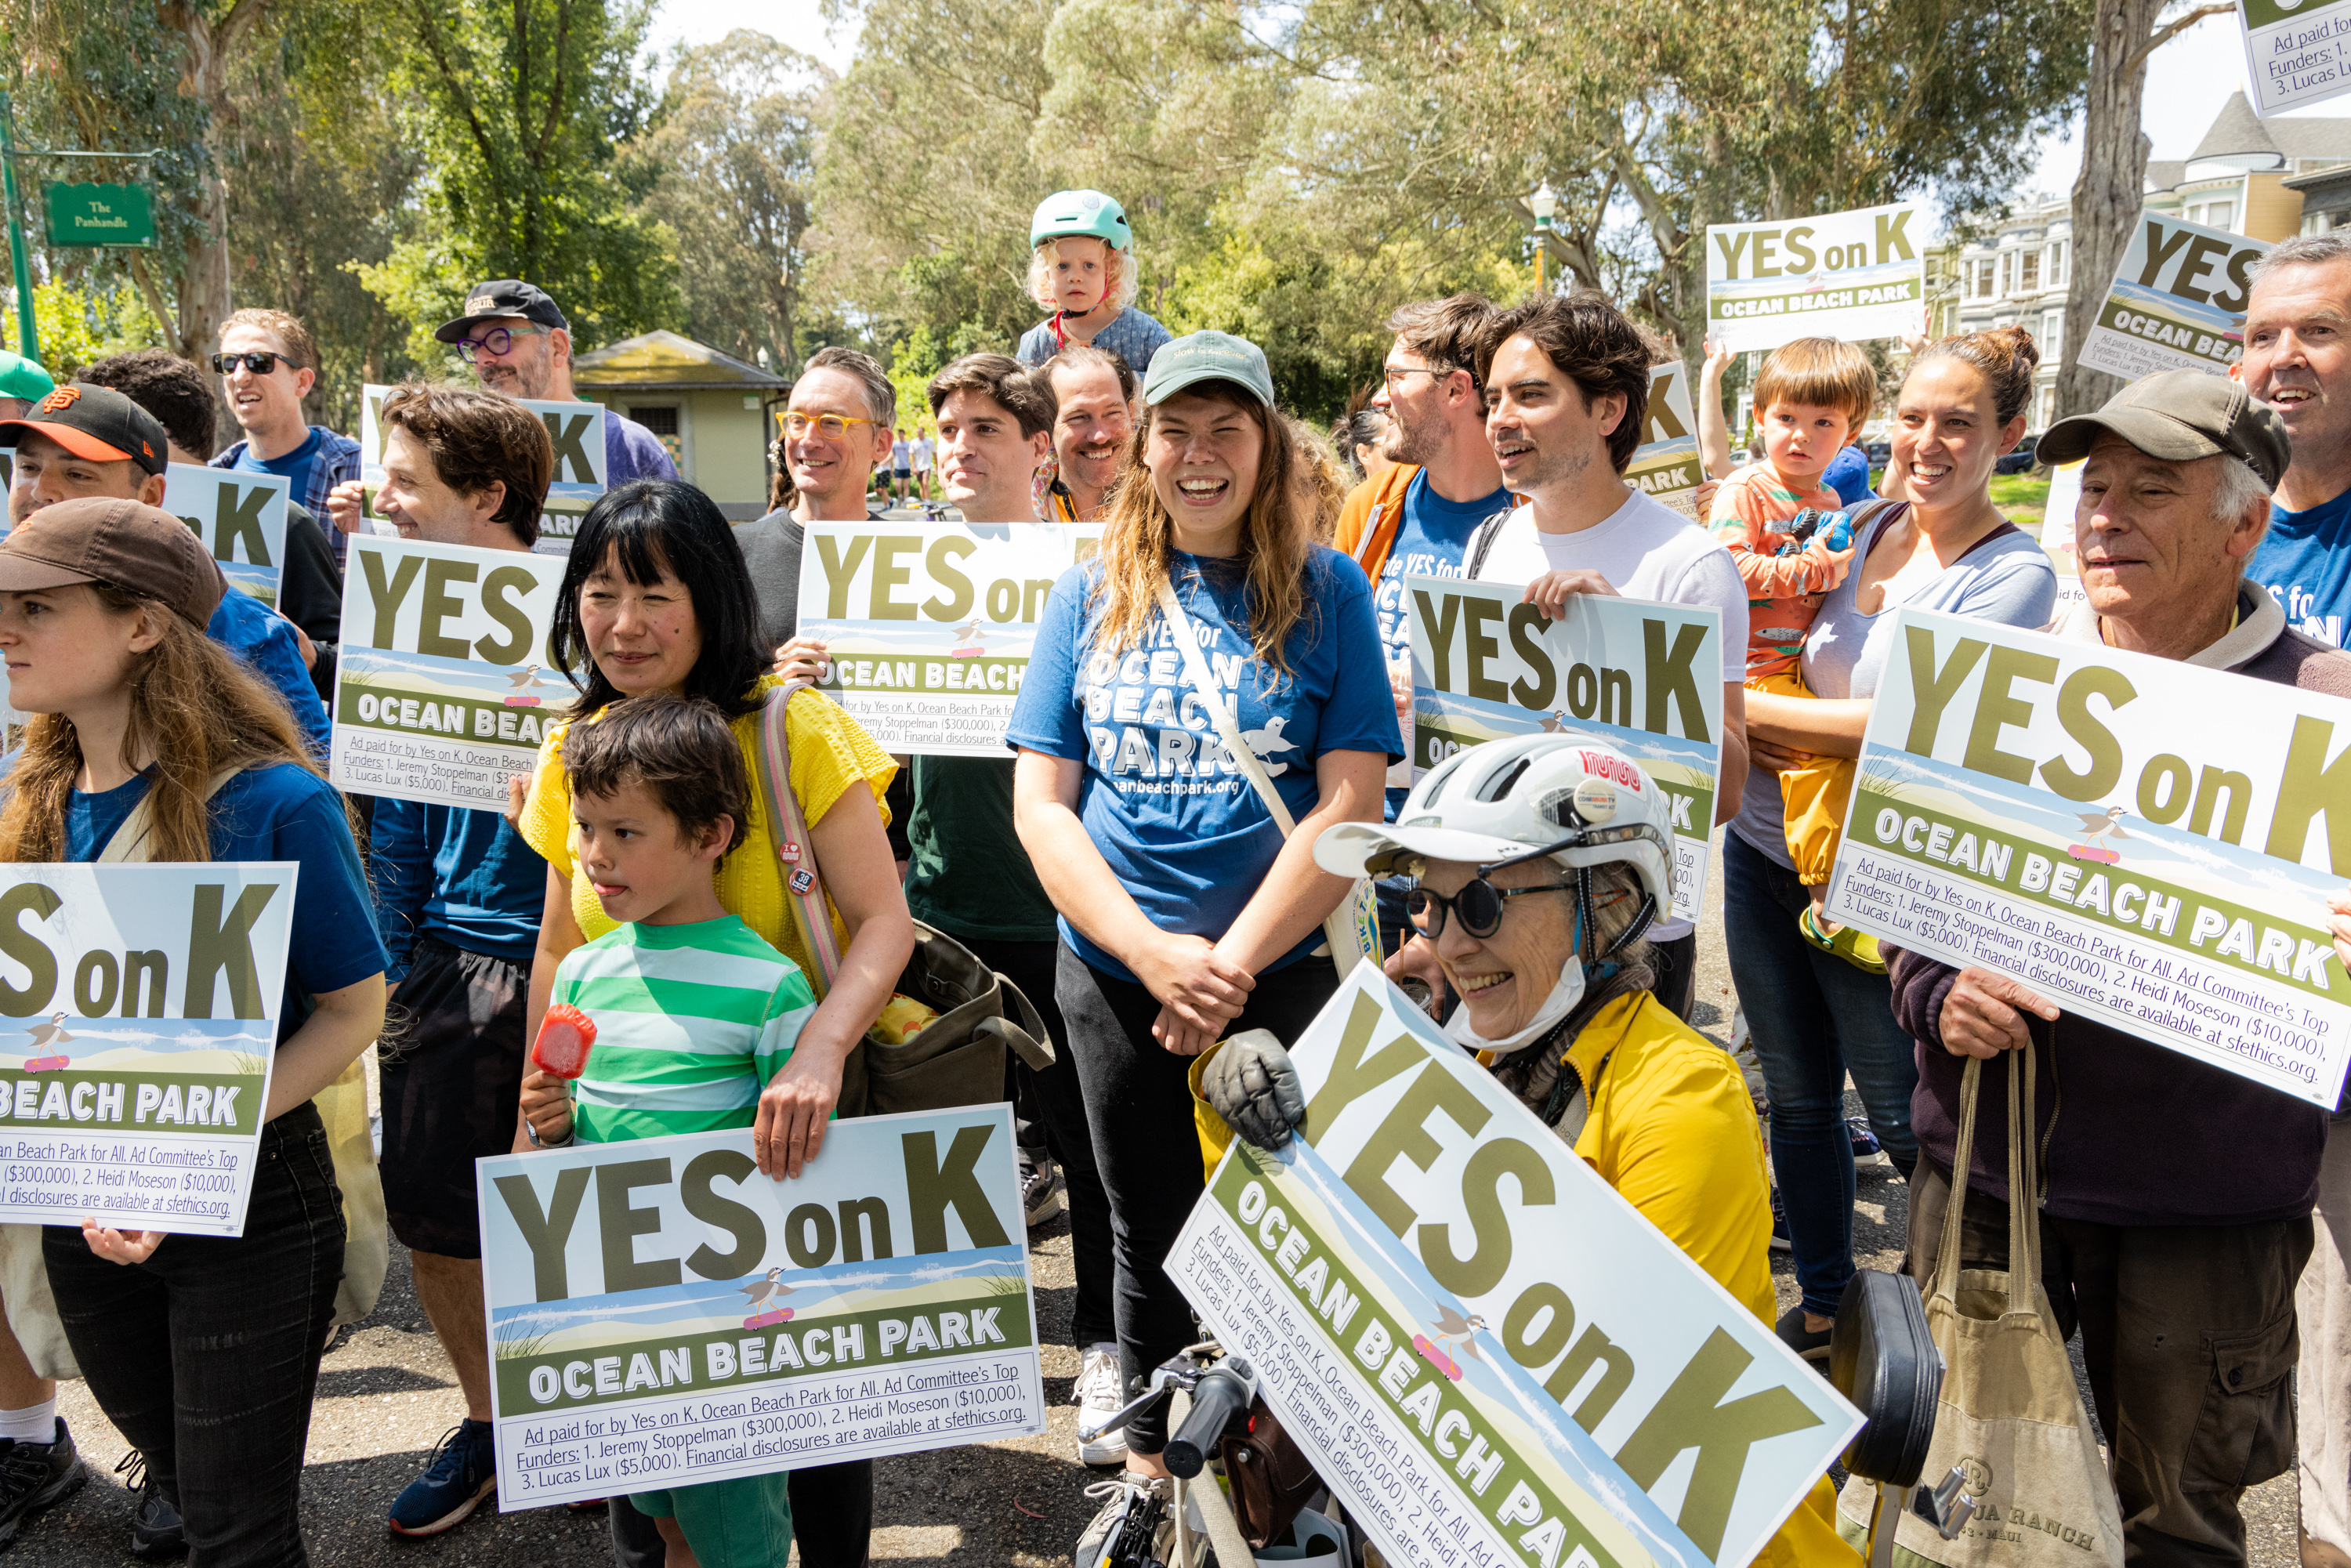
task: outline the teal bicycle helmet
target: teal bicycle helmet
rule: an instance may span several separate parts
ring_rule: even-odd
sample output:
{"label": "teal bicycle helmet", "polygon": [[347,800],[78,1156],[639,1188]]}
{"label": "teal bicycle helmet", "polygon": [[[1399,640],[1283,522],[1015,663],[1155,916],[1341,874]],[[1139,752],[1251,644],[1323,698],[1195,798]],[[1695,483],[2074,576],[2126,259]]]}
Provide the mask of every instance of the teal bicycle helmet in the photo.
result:
{"label": "teal bicycle helmet", "polygon": [[1058,192],[1039,205],[1032,219],[1030,243],[1032,249],[1050,239],[1081,236],[1097,237],[1120,252],[1131,252],[1131,230],[1122,206],[1113,199],[1092,189]]}

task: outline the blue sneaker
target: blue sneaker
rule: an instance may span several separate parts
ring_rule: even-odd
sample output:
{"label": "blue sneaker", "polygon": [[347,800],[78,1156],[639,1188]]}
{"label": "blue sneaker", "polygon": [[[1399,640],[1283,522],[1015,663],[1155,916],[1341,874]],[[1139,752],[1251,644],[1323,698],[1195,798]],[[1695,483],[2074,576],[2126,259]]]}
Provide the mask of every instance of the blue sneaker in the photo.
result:
{"label": "blue sneaker", "polygon": [[388,1523],[392,1532],[411,1538],[435,1535],[462,1523],[496,1488],[493,1429],[490,1424],[467,1418],[442,1437],[423,1474],[406,1487],[392,1507]]}
{"label": "blue sneaker", "polygon": [[1775,1185],[1770,1191],[1772,1226],[1768,1244],[1771,1250],[1785,1252],[1792,1251],[1792,1246],[1780,1194]]}
{"label": "blue sneaker", "polygon": [[1888,1166],[1891,1162],[1865,1118],[1849,1118],[1847,1122],[1853,1162],[1856,1169]]}

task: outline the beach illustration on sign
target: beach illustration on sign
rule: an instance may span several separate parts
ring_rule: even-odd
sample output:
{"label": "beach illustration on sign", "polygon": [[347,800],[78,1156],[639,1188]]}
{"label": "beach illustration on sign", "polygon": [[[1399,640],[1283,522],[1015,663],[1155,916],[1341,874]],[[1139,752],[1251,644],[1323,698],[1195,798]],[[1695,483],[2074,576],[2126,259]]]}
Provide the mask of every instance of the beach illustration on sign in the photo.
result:
{"label": "beach illustration on sign", "polygon": [[966,658],[984,655],[987,652],[982,643],[989,630],[986,622],[974,619],[954,629],[953,635],[957,644],[947,655],[956,658]]}
{"label": "beach illustration on sign", "polygon": [[242,562],[224,560],[216,562],[228,585],[244,591],[267,607],[276,609],[279,590],[280,571],[276,569],[256,566]]}
{"label": "beach illustration on sign", "polygon": [[1492,739],[1534,733],[1583,735],[1637,761],[1661,786],[1711,795],[1715,786],[1715,763],[1701,745],[1677,737],[1578,717],[1562,707],[1544,711],[1523,708],[1437,691],[1424,684],[1416,687],[1415,722],[1439,727],[1463,748]]}
{"label": "beach illustration on sign", "polygon": [[340,658],[340,677],[346,687],[401,696],[455,698],[531,707],[569,703],[578,693],[564,676],[535,663],[516,669],[458,658],[359,647],[345,643]]}
{"label": "beach illustration on sign", "polygon": [[275,1039],[266,1025],[252,1019],[87,1019],[55,1010],[47,1019],[13,1028],[0,1027],[0,1068],[29,1072],[57,1071],[67,1069],[126,1072],[151,1071],[256,1076],[264,1072],[266,1054],[274,1050]]}
{"label": "beach illustration on sign", "polygon": [[2199,306],[2177,295],[2118,278],[2109,287],[2110,298],[2126,302],[2134,309],[2221,340],[2232,346],[2241,346],[2244,317],[2221,308]]}
{"label": "beach illustration on sign", "polygon": [[1412,1342],[1416,1352],[1450,1381],[1458,1382],[1462,1375],[1461,1367],[1445,1347],[1456,1345],[1472,1358],[1481,1359],[1473,1335],[1488,1327],[1483,1317],[1474,1314],[1464,1316],[1450,1304],[1442,1307],[1429,1325],[1437,1331],[1435,1334],[1416,1334]]}
{"label": "beach illustration on sign", "polygon": [[[2115,864],[2122,853],[2081,841],[2112,839],[2122,830],[2112,824],[2100,833],[2085,832],[2087,821],[2112,822],[2113,807],[2093,814],[2049,791],[2016,785],[1875,744],[1864,745],[1845,843],[1855,851],[1880,849],[1864,794],[1920,808],[2043,849],[2048,854]],[[2328,872],[2291,862],[2210,836],[2132,818],[2128,834],[2133,874],[2168,880],[2229,902],[2273,912],[2276,917],[2324,933],[2328,922],[2325,900],[2342,882]],[[2001,885],[2014,890],[2018,873],[2012,869]],[[2071,846],[2092,852],[2074,855]]]}
{"label": "beach illustration on sign", "polygon": [[[506,1362],[638,1343],[658,1337],[733,1333],[822,1313],[918,1312],[926,1305],[968,1303],[976,1296],[1026,1303],[1027,1276],[1020,1247],[1010,1246],[962,1254],[955,1263],[923,1255],[830,1265],[811,1270],[772,1268],[758,1280],[702,1281],[564,1301],[492,1309],[493,1356]],[[791,1293],[795,1306],[784,1309],[778,1298]]]}

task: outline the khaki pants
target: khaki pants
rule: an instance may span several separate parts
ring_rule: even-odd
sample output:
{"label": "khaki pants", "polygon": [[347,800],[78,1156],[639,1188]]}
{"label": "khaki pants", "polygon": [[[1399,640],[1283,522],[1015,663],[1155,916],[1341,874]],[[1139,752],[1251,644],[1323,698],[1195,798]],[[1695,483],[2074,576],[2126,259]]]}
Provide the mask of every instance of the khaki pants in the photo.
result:
{"label": "khaki pants", "polygon": [[2304,1563],[2310,1568],[2351,1568],[2351,1273],[2346,1273],[2346,1259],[2351,1259],[2351,1116],[2338,1115],[2334,1121],[2322,1166],[2314,1249],[2295,1292],[2301,1340],[2299,1362],[2299,1490]]}
{"label": "khaki pants", "polygon": [[[2126,1560],[2136,1568],[2244,1563],[2246,1534],[2238,1502],[2244,1489],[2285,1472],[2294,1454],[2295,1283],[2313,1248],[2309,1219],[2212,1227],[2114,1226],[2044,1216],[2041,1218],[2043,1285],[2061,1329],[2080,1329],[2095,1408],[2107,1440],[2125,1531]],[[1932,1281],[1951,1188],[1923,1161],[1914,1180],[1909,1216],[1910,1268],[1915,1279]],[[1971,1192],[1963,1224],[1963,1267],[2004,1269],[2008,1254],[2006,1205]]]}

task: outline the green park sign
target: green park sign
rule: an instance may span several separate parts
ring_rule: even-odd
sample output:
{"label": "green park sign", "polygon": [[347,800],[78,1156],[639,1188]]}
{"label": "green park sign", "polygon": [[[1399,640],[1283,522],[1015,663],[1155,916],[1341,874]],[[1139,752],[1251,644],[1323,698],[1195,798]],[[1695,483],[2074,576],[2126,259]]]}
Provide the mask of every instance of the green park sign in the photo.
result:
{"label": "green park sign", "polygon": [[47,188],[47,238],[52,246],[150,246],[155,242],[155,229],[148,191],[138,185],[57,183]]}

